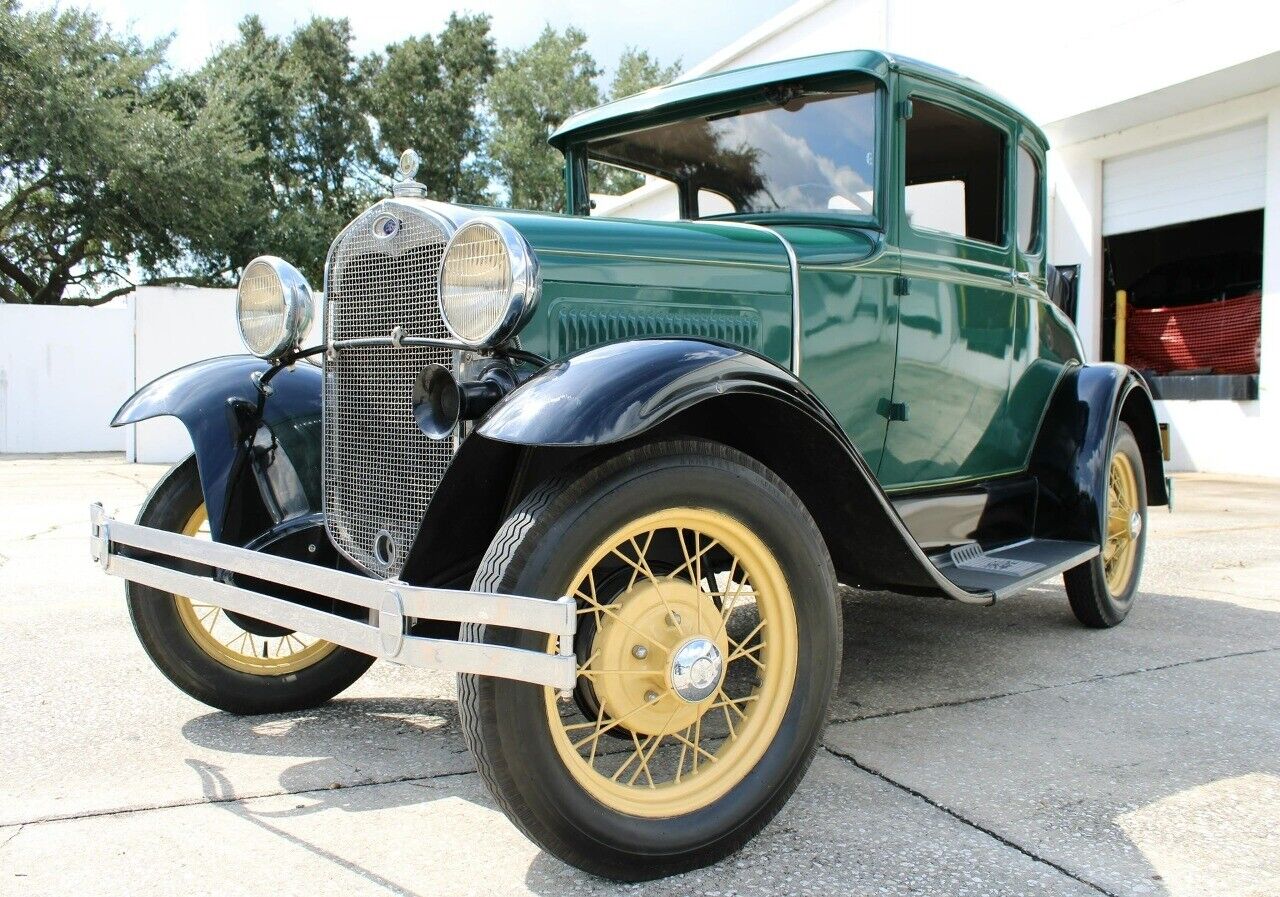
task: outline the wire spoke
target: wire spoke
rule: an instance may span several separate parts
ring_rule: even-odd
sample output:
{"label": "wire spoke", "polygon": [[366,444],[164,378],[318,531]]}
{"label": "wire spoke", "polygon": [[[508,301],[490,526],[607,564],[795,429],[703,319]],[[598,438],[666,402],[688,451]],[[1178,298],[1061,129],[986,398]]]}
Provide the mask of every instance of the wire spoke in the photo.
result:
{"label": "wire spoke", "polygon": [[594,605],[602,615],[614,621],[623,626],[637,636],[658,647],[665,653],[670,654],[670,647],[664,643],[651,636],[644,633],[637,629],[621,617],[610,606],[600,604],[579,590],[575,590],[574,597],[583,599]]}
{"label": "wire spoke", "polygon": [[[584,745],[593,740],[597,739],[647,707],[647,704],[641,704],[634,708],[630,711],[581,741],[573,744],[574,749],[579,749]],[[658,696],[658,700],[665,696],[670,691],[669,689]]]}
{"label": "wire spoke", "polygon": [[[677,732],[669,733],[670,737],[676,740],[686,747],[684,749],[692,749],[694,758],[693,768],[692,772],[696,772],[696,758],[699,753],[711,762],[716,762],[718,758],[687,737],[690,729],[686,729],[684,735]],[[697,729],[697,723],[688,728],[692,729]]]}
{"label": "wire spoke", "polygon": [[716,697],[724,699],[721,702],[713,704],[708,707],[708,711],[722,707],[731,707],[742,719],[746,719],[746,712],[737,706],[740,703],[747,703],[758,700],[759,695],[750,695],[735,699],[729,697],[721,688],[717,693]]}

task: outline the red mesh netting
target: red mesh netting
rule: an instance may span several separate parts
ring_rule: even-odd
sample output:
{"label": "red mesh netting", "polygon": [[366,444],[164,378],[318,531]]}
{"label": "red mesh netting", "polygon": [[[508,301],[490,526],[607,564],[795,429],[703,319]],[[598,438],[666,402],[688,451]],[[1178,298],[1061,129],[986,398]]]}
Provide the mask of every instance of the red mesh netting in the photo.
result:
{"label": "red mesh netting", "polygon": [[1261,320],[1261,296],[1256,293],[1222,301],[1169,308],[1146,309],[1128,308],[1126,331],[1126,362],[1135,368],[1152,369],[1159,373],[1210,367],[1214,373],[1246,374],[1259,372],[1258,351]]}

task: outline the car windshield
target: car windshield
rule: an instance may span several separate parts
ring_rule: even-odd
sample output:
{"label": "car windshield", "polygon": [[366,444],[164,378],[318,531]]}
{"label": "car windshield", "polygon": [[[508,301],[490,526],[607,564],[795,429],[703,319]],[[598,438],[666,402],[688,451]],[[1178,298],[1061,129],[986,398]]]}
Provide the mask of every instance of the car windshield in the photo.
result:
{"label": "car windshield", "polygon": [[770,101],[729,112],[675,122],[589,142],[586,147],[593,214],[667,218],[749,213],[776,212],[838,212],[867,217],[873,211],[876,138],[876,87],[870,83],[837,91],[812,92],[795,85],[770,88]]}

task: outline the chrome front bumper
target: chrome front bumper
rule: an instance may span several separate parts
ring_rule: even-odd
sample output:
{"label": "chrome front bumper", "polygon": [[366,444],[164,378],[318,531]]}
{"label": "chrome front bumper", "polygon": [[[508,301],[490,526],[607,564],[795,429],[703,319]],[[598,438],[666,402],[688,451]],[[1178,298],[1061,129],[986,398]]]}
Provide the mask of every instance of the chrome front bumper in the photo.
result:
{"label": "chrome front bumper", "polygon": [[[572,639],[576,628],[576,604],[571,597],[549,600],[521,596],[420,587],[396,581],[384,581],[219,543],[120,521],[108,517],[100,503],[90,506],[92,556],[107,573],[335,643],[360,652],[405,665],[435,670],[495,676],[568,690],[574,687],[577,672]],[[414,619],[495,625],[558,636],[558,652],[553,654],[487,644],[407,635],[407,624]],[[228,573],[277,584],[368,609],[368,622],[338,615],[224,582]],[[211,575],[192,574],[169,565],[185,563],[208,566]],[[146,555],[146,560],[120,553],[123,546]]]}

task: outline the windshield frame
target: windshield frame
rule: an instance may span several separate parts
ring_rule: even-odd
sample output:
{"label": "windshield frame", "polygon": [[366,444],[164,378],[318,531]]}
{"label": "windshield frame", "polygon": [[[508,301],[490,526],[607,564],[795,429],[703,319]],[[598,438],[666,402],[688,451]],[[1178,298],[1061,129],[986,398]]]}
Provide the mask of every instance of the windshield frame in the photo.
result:
{"label": "windshield frame", "polygon": [[[892,129],[887,121],[889,89],[885,81],[867,72],[852,71],[804,79],[799,82],[806,91],[840,93],[855,87],[870,85],[874,91],[874,142],[876,157],[873,174],[873,201],[871,214],[844,210],[768,211],[737,212],[690,218],[684,216],[689,209],[686,185],[675,183],[680,193],[681,221],[700,221],[733,220],[781,223],[842,225],[883,230],[887,210],[886,185],[890,183],[891,145]],[[759,85],[747,91],[684,104],[640,121],[631,120],[623,127],[593,129],[565,147],[566,198],[572,215],[590,217],[588,146],[595,141],[701,117],[722,115],[767,102],[767,93],[779,85]],[[655,175],[670,181],[661,171],[651,171]]]}

